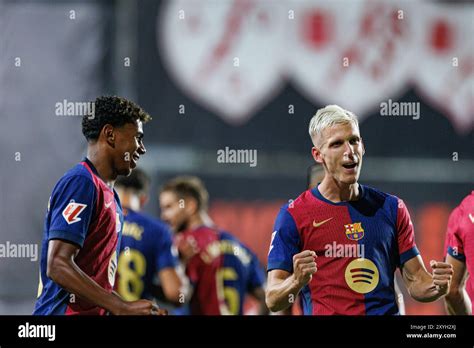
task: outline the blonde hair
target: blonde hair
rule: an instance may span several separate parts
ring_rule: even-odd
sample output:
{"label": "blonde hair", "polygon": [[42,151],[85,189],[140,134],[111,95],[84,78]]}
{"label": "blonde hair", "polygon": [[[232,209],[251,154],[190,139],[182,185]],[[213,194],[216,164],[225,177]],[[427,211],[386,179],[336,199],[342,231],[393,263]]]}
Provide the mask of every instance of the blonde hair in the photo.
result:
{"label": "blonde hair", "polygon": [[337,105],[328,105],[323,108],[319,109],[310,121],[309,126],[309,134],[312,140],[314,145],[316,146],[315,141],[316,136],[321,135],[324,129],[328,128],[337,124],[347,124],[351,123],[358,127],[358,122],[357,118],[353,113],[349,111],[344,109]]}

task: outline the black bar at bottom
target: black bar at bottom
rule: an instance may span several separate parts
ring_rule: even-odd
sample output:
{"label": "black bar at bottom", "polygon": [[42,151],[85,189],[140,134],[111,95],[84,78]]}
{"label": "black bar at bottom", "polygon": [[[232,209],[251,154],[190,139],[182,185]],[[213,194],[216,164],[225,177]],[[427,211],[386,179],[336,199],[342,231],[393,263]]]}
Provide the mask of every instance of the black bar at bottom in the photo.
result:
{"label": "black bar at bottom", "polygon": [[130,344],[134,347],[143,344],[155,343],[157,347],[166,344],[215,344],[223,346],[227,344],[237,344],[242,346],[253,345],[283,344],[293,347],[298,342],[314,346],[321,344],[345,344],[380,345],[391,344],[443,346],[465,345],[472,347],[474,342],[474,317],[434,316],[351,317],[332,316],[322,317],[284,316],[242,316],[238,317],[222,316],[203,316],[127,317],[64,317],[0,316],[0,347],[4,348],[10,345],[40,343],[44,345],[58,343],[62,345],[105,344]]}

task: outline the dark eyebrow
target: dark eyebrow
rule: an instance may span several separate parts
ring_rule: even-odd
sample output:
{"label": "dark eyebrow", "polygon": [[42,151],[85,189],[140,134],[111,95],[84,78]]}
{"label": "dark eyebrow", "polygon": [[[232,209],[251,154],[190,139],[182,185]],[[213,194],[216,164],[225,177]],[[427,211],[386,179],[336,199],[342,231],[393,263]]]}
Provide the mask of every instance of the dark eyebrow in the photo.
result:
{"label": "dark eyebrow", "polygon": [[343,139],[339,138],[337,138],[329,142],[328,146],[332,146],[334,144],[339,142],[343,142]]}

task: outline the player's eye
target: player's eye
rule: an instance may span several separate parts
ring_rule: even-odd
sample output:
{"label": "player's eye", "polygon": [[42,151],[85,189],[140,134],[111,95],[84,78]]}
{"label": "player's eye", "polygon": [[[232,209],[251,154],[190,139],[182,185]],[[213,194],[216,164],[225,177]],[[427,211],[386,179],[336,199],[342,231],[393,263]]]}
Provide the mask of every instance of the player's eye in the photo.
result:
{"label": "player's eye", "polygon": [[350,140],[350,143],[354,145],[358,144],[360,141],[360,139],[358,138],[354,138]]}

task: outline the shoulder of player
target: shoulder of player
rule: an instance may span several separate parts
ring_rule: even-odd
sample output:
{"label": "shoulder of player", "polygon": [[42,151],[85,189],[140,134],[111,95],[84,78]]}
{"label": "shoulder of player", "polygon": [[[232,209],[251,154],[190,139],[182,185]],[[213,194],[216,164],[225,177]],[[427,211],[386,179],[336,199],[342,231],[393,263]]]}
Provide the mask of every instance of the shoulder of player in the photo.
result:
{"label": "shoulder of player", "polygon": [[299,209],[303,209],[309,204],[314,204],[314,196],[311,190],[307,190],[303,192],[297,197],[298,198],[288,200],[288,203],[284,204],[281,208],[281,210],[285,211],[289,211],[296,208]]}
{"label": "shoulder of player", "polygon": [[368,200],[374,201],[376,202],[380,202],[380,204],[384,204],[388,203],[392,205],[394,205],[398,207],[399,201],[402,199],[397,196],[389,193],[387,193],[382,191],[376,188],[374,188],[370,186],[365,185],[361,185],[362,188],[364,192],[364,197]]}
{"label": "shoulder of player", "polygon": [[235,236],[229,232],[224,230],[219,230],[220,238],[222,240],[226,240],[231,242],[232,243],[237,244],[242,247],[246,249],[248,249],[246,245],[243,243]]}
{"label": "shoulder of player", "polygon": [[95,184],[91,174],[85,168],[83,169],[79,168],[76,166],[65,173],[58,181],[55,187],[56,188],[60,186],[64,186],[71,183],[78,184],[82,186],[82,187],[90,185],[95,187]]}
{"label": "shoulder of player", "polygon": [[458,207],[463,213],[468,211],[471,210],[474,205],[474,191],[471,192],[471,193],[464,198],[461,202]]}

